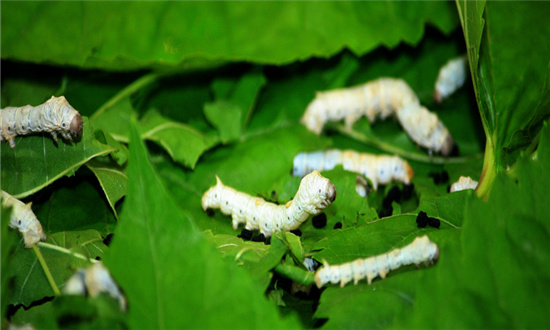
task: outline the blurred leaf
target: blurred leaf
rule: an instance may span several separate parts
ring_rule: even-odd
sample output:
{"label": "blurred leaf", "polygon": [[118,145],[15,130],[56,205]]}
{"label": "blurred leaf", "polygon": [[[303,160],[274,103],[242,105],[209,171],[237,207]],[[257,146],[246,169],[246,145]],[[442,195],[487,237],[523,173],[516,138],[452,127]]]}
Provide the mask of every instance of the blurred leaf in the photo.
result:
{"label": "blurred leaf", "polygon": [[[65,283],[76,270],[90,264],[89,259],[103,256],[109,248],[104,244],[100,233],[95,230],[86,230],[84,231],[73,231],[59,232],[48,236],[46,243],[39,243],[39,247],[49,268],[55,282],[61,290]],[[54,294],[39,263],[33,250],[24,248],[23,244],[19,244],[14,253],[13,264],[9,274],[14,276],[14,286],[10,303],[15,305],[22,304],[28,307],[33,302]]]}
{"label": "blurred leaf", "polygon": [[83,164],[95,157],[114,151],[112,147],[103,144],[95,139],[92,128],[89,123],[88,119],[84,116],[83,121],[84,126],[81,141],[68,143],[61,138],[57,143],[47,134],[20,137],[16,138],[16,148],[12,149],[5,143],[0,144],[2,163],[2,189],[18,198],[26,197],[49,185],[56,180],[67,174],[71,174]]}
{"label": "blurred leaf", "polygon": [[[114,70],[130,70],[171,66],[179,66],[185,70],[214,67],[226,61],[248,61],[281,65],[314,56],[327,57],[335,54],[345,47],[349,47],[355,54],[362,55],[379,46],[393,47],[402,42],[414,45],[421,39],[426,24],[433,24],[447,34],[457,26],[457,19],[454,6],[447,2],[383,2],[325,2],[319,3],[297,2],[254,2],[244,3],[218,2],[206,3],[180,2],[118,3],[92,2],[81,4],[68,2],[26,3],[9,2],[3,6],[2,36],[2,58],[39,63],[46,62],[63,65]],[[26,24],[27,17],[33,17],[33,25]]]}
{"label": "blurred leaf", "polygon": [[[537,160],[532,160],[524,156],[518,158],[517,183],[502,173],[497,175],[491,194],[487,202],[481,201],[473,195],[468,196],[460,245],[461,249],[442,249],[440,263],[419,285],[417,304],[412,312],[396,326],[444,327],[449,326],[484,328],[536,328],[543,327],[550,322],[547,311],[550,307],[546,294],[550,289],[550,271],[547,266],[550,261],[548,245],[550,238],[550,223],[547,216],[550,211],[546,198],[549,179],[545,174],[550,163],[550,134],[546,123],[542,131]],[[433,317],[433,309],[423,306],[438,306],[437,317]]]}
{"label": "blurred leaf", "polygon": [[97,159],[93,159],[85,164],[94,174],[97,178],[111,208],[116,218],[118,219],[118,215],[115,208],[115,204],[124,196],[126,195],[127,187],[127,176],[122,168],[111,162],[103,162]]}
{"label": "blurred leaf", "polygon": [[[134,118],[132,125],[128,174],[129,180],[128,192],[115,239],[112,243],[110,253],[105,259],[105,263],[131,302],[137,302],[128,311],[128,326],[133,327],[159,328],[202,327],[225,327],[229,324],[234,327],[247,325],[253,327],[268,324],[275,327],[281,322],[275,310],[268,303],[248,276],[234,264],[221,261],[219,253],[210,246],[185,213],[180,210],[162,185],[147,159],[147,154]],[[296,326],[291,320],[287,320],[286,326]],[[208,317],[215,312],[217,317]],[[137,271],[141,276],[135,277]]]}
{"label": "blurred leaf", "polygon": [[101,142],[109,145],[117,149],[117,151],[110,153],[109,156],[111,158],[116,162],[118,166],[124,165],[127,161],[129,154],[128,148],[117,140],[110,134],[102,130],[96,130],[95,134],[97,139]]}
{"label": "blurred leaf", "polygon": [[0,209],[1,215],[0,219],[1,231],[1,271],[2,275],[1,280],[1,298],[0,313],[1,311],[0,321],[4,323],[4,319],[7,314],[7,308],[9,304],[9,292],[8,290],[11,277],[8,275],[13,263],[12,260],[11,255],[17,244],[15,231],[10,233],[9,226],[10,218],[12,209],[6,209],[2,207]]}
{"label": "blurred leaf", "polygon": [[12,318],[12,322],[18,325],[30,323],[38,329],[52,329],[56,328],[65,329],[126,329],[127,327],[124,322],[124,315],[120,311],[116,301],[107,295],[101,295],[95,298],[80,296],[62,296],[28,310],[19,309]]}

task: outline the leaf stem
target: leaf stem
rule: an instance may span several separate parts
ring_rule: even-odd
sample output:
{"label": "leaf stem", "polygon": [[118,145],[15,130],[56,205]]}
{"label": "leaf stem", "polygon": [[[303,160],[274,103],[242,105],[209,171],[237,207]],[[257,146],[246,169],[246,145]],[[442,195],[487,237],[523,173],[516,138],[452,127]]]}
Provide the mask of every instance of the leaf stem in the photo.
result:
{"label": "leaf stem", "polygon": [[102,113],[119,102],[123,99],[129,96],[137,91],[142,88],[150,84],[156,80],[164,74],[158,73],[150,73],[141,77],[126,87],[105,103],[90,117],[90,120],[93,120]]}
{"label": "leaf stem", "polygon": [[476,190],[476,194],[482,199],[487,200],[494,181],[496,177],[497,173],[497,167],[495,160],[495,156],[491,139],[487,139],[486,145],[484,162],[483,167],[478,186]]}
{"label": "leaf stem", "polygon": [[306,271],[298,267],[286,264],[279,263],[274,269],[274,271],[281,275],[290,279],[302,285],[310,285],[314,284],[314,273]]}
{"label": "leaf stem", "polygon": [[39,249],[37,244],[34,244],[32,247],[40,263],[49,282],[51,287],[57,297],[61,295],[61,293],[54,280],[52,276],[48,266]]}
{"label": "leaf stem", "polygon": [[62,247],[48,243],[42,242],[37,243],[42,247],[51,249],[63,253],[68,254],[76,258],[80,259],[94,263],[98,262],[97,260],[90,258],[87,257],[83,255]]}
{"label": "leaf stem", "polygon": [[464,157],[455,157],[451,158],[445,157],[424,155],[404,150],[377,139],[371,138],[357,131],[346,129],[344,125],[338,124],[333,127],[340,133],[356,140],[383,150],[383,151],[401,156],[411,160],[427,163],[441,164],[456,163],[464,163],[474,158],[482,157],[482,153]]}

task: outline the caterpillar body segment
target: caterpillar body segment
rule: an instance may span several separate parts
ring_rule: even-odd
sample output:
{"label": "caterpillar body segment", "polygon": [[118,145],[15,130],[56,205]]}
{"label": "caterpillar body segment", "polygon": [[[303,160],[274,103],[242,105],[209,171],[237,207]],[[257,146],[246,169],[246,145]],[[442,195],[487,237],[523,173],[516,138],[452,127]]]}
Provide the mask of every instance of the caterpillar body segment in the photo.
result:
{"label": "caterpillar body segment", "polygon": [[66,295],[84,295],[88,294],[93,297],[96,297],[103,293],[107,294],[119,302],[120,311],[127,311],[127,299],[111,276],[109,270],[100,262],[98,262],[85,269],[80,269],[69,278],[64,287],[63,292]]}
{"label": "caterpillar body segment", "polygon": [[361,280],[366,278],[368,284],[370,285],[373,279],[379,276],[384,279],[389,272],[403,266],[423,263],[427,264],[436,262],[439,257],[439,249],[437,245],[430,241],[428,237],[425,235],[415,239],[412,243],[400,249],[394,249],[386,253],[364,259],[358,259],[354,261],[338,265],[330,265],[323,259],[324,266],[318,270],[315,276],[315,281],[318,288],[328,283],[335,284],[340,283],[340,287],[344,287],[345,285],[353,280],[355,286]]}
{"label": "caterpillar body segment", "polygon": [[325,123],[335,121],[344,120],[347,129],[351,130],[354,123],[363,116],[367,117],[370,122],[374,122],[378,117],[384,119],[392,115],[396,117],[405,130],[417,144],[432,151],[441,152],[445,157],[451,153],[454,142],[447,129],[435,114],[422,107],[418,98],[414,92],[404,80],[391,78],[380,78],[358,86],[317,93],[315,99],[310,102],[300,122],[317,135],[321,133]]}
{"label": "caterpillar body segment", "polygon": [[319,136],[326,122],[338,121],[344,119],[347,128],[351,129],[354,123],[363,116],[366,116],[370,122],[374,122],[377,117],[384,119],[392,115],[394,111],[410,103],[418,103],[419,101],[416,95],[410,87],[402,79],[386,78],[379,78],[379,79],[354,87],[321,92],[317,92],[314,100],[310,102],[301,120],[301,121],[309,130],[314,132]]}
{"label": "caterpillar body segment", "polygon": [[460,176],[459,180],[451,185],[449,192],[453,192],[465,190],[471,189],[469,190],[474,190],[477,188],[478,182],[469,177]]}
{"label": "caterpillar body segment", "polygon": [[30,205],[24,203],[2,190],[1,193],[2,203],[2,207],[12,207],[9,226],[12,228],[17,228],[23,237],[26,248],[30,248],[39,241],[44,241],[46,238],[41,225],[35,214],[33,212]]}
{"label": "caterpillar body segment", "polygon": [[443,124],[436,114],[430,111],[424,107],[418,104],[410,104],[396,113],[397,119],[413,141],[419,145],[428,149],[430,154],[433,152],[440,153],[443,155],[450,155],[454,146],[454,141],[448,130]]}
{"label": "caterpillar body segment", "polygon": [[463,86],[466,80],[468,72],[468,59],[466,55],[449,60],[440,70],[434,88],[434,100],[438,103],[440,103],[454,93],[458,89]]}
{"label": "caterpillar body segment", "polygon": [[59,134],[65,139],[71,141],[82,134],[83,124],[82,118],[78,111],[73,108],[63,96],[57,97],[52,96],[48,101],[38,106],[8,107],[0,110],[0,141],[7,140],[11,148],[15,148],[15,137],[19,135],[27,135],[42,132],[47,132],[51,134],[53,139],[57,142],[57,134]]}
{"label": "caterpillar body segment", "polygon": [[329,179],[325,178],[318,171],[314,171],[303,177],[298,190],[293,200],[284,205],[278,205],[268,202],[259,197],[254,197],[224,185],[217,176],[217,184],[206,191],[203,196],[201,202],[203,210],[220,208],[223,214],[231,215],[233,228],[237,229],[239,224],[244,224],[247,230],[258,230],[267,237],[276,232],[295,230],[312,214],[317,214],[330,205],[336,199],[336,189]]}
{"label": "caterpillar body segment", "polygon": [[359,173],[371,180],[374,189],[377,190],[378,184],[387,184],[393,181],[396,181],[408,184],[414,175],[414,172],[408,162],[397,156],[381,155],[377,155],[365,153],[361,153],[351,150],[340,151],[335,149],[306,153],[300,153],[294,157],[293,175],[298,176],[302,176],[314,170],[323,171],[332,169],[337,165],[342,165],[344,169],[353,172]]}

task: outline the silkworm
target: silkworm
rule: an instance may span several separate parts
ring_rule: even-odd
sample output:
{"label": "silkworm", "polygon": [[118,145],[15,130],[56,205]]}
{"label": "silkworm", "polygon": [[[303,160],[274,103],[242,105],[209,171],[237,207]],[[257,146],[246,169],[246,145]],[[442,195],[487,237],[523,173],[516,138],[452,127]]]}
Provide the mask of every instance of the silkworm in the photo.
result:
{"label": "silkworm", "polygon": [[223,214],[231,215],[233,228],[237,230],[239,224],[244,223],[247,230],[257,229],[268,238],[273,232],[296,230],[311,215],[317,214],[330,205],[336,199],[336,188],[331,182],[317,171],[313,171],[302,179],[298,190],[293,200],[283,205],[278,205],[268,202],[259,197],[254,197],[224,185],[216,175],[217,184],[206,191],[203,196],[201,202],[203,210],[215,208],[220,208]]}
{"label": "silkworm", "polygon": [[[406,184],[410,184],[410,179],[414,176],[414,172],[408,162],[397,156],[383,155],[377,155],[366,153],[361,153],[351,150],[343,150],[331,149],[331,150],[312,152],[303,152],[295,156],[293,163],[293,175],[298,176],[302,176],[313,170],[323,171],[332,169],[337,165],[342,165],[345,170],[361,174],[371,180],[374,190],[377,190],[378,184],[387,184],[394,181],[401,182]],[[358,186],[363,183],[359,181]]]}
{"label": "silkworm", "polygon": [[423,263],[427,264],[436,262],[439,257],[439,249],[437,245],[430,241],[428,236],[416,237],[412,243],[400,249],[394,249],[386,253],[364,259],[358,259],[354,261],[338,265],[330,265],[323,259],[323,267],[319,269],[315,275],[315,281],[318,288],[328,283],[336,284],[340,281],[340,287],[344,287],[348,283],[353,281],[356,286],[360,280],[366,278],[369,285],[371,284],[373,279],[379,276],[384,279],[389,272],[406,265]]}
{"label": "silkworm", "polygon": [[93,297],[96,297],[103,293],[107,294],[119,302],[119,306],[122,311],[127,310],[127,302],[126,298],[117,285],[106,268],[101,262],[97,262],[85,269],[80,269],[69,278],[63,289],[63,293],[67,295],[83,295],[88,294]]}
{"label": "silkworm", "polygon": [[19,200],[2,190],[1,192],[2,202],[2,208],[12,207],[9,226],[11,228],[18,229],[21,234],[22,234],[26,248],[30,248],[39,241],[44,241],[46,238],[41,225],[35,214],[33,212],[30,204],[25,204]]}
{"label": "silkworm", "polygon": [[469,177],[460,176],[459,180],[451,185],[450,190],[448,191],[453,192],[471,189],[471,190],[475,190],[477,188],[478,182]]}
{"label": "silkworm", "polygon": [[0,110],[0,141],[7,140],[11,148],[15,148],[15,137],[19,135],[27,135],[42,132],[47,132],[51,134],[53,139],[57,142],[57,134],[59,134],[65,139],[71,141],[77,138],[82,134],[83,124],[82,118],[78,111],[73,108],[63,96],[59,97],[52,96],[48,101],[38,106],[8,107]]}
{"label": "silkworm", "polygon": [[468,71],[468,60],[466,55],[449,60],[440,70],[435,84],[434,93],[434,100],[439,103],[440,103],[451,95],[465,83]]}
{"label": "silkworm", "polygon": [[378,79],[358,86],[343,89],[339,89],[323,92],[318,92],[313,100],[309,103],[304,114],[301,119],[301,123],[318,135],[322,132],[325,123],[344,119],[347,130],[351,130],[354,123],[364,115],[372,123],[379,116],[382,120],[394,114],[413,141],[432,152],[439,152],[446,156],[451,153],[454,142],[449,132],[436,115],[420,105],[419,99],[407,83],[403,79],[385,78]]}

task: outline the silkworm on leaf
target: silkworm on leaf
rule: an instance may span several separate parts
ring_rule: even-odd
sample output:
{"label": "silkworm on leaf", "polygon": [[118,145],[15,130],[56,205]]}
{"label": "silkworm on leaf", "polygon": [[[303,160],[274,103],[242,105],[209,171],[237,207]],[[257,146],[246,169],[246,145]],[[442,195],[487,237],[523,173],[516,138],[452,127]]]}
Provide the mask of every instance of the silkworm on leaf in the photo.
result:
{"label": "silkworm on leaf", "polygon": [[78,111],[73,108],[63,96],[57,97],[52,96],[48,101],[38,106],[8,107],[0,110],[0,141],[7,140],[11,148],[15,148],[15,137],[19,135],[27,135],[42,132],[50,133],[57,143],[57,134],[59,134],[65,139],[71,141],[82,135],[83,123],[82,118]]}
{"label": "silkworm on leaf", "polygon": [[336,188],[331,182],[317,171],[313,171],[302,179],[298,190],[293,200],[282,206],[267,202],[262,198],[254,197],[224,185],[216,175],[217,184],[206,191],[202,198],[202,207],[205,211],[211,208],[220,208],[223,214],[231,215],[233,228],[237,230],[239,224],[244,223],[247,230],[258,230],[267,237],[278,231],[288,231],[296,229],[311,215],[317,214],[330,205],[336,199]]}
{"label": "silkworm on leaf", "polygon": [[[417,144],[432,151],[439,152],[446,156],[451,153],[454,142],[447,129],[436,115],[421,106],[418,98],[414,92],[404,80],[391,78],[380,78],[359,86],[316,93],[314,100],[309,103],[301,121],[309,130],[319,135],[327,122],[338,121],[343,119],[348,130],[352,129],[353,124],[365,115],[372,124],[378,116],[382,119],[395,115],[404,129]],[[422,124],[425,120],[428,124]]]}
{"label": "silkworm on leaf", "polygon": [[386,253],[364,259],[358,259],[354,261],[338,265],[330,265],[324,260],[323,262],[324,266],[315,273],[315,281],[318,288],[328,283],[336,284],[340,281],[340,287],[344,287],[345,285],[353,280],[355,286],[361,280],[366,278],[369,285],[371,284],[373,279],[379,276],[384,279],[389,272],[404,266],[414,264],[418,266],[421,263],[429,264],[437,261],[439,257],[439,249],[437,245],[430,241],[428,236],[416,237],[412,243],[400,249],[394,249]]}
{"label": "silkworm on leaf", "polygon": [[397,156],[383,155],[377,155],[366,153],[361,153],[351,150],[343,150],[331,149],[331,150],[311,152],[303,152],[295,156],[293,163],[293,176],[302,176],[313,170],[323,171],[332,169],[337,165],[342,165],[345,170],[361,174],[371,180],[374,189],[377,190],[378,184],[387,184],[394,181],[401,182],[406,184],[410,184],[410,179],[414,176],[414,172],[408,162]]}
{"label": "silkworm on leaf", "polygon": [[466,55],[449,60],[440,70],[435,84],[434,93],[434,100],[439,103],[440,103],[454,93],[458,89],[464,85],[468,72],[468,60]]}
{"label": "silkworm on leaf", "polygon": [[80,269],[70,277],[63,289],[63,293],[67,295],[85,295],[87,292],[91,297],[96,297],[102,293],[106,293],[114,299],[118,301],[120,309],[124,312],[127,308],[127,300],[111,276],[108,270],[100,261],[85,269]]}
{"label": "silkworm on leaf", "polygon": [[17,228],[23,237],[26,248],[30,248],[39,241],[44,241],[46,238],[41,225],[39,221],[33,212],[30,204],[25,204],[4,191],[1,191],[2,205],[3,208],[12,207],[9,226],[14,229]]}
{"label": "silkworm on leaf", "polygon": [[460,191],[469,189],[474,190],[477,188],[478,182],[469,177],[460,176],[459,180],[451,185],[450,190],[448,191],[453,192]]}

